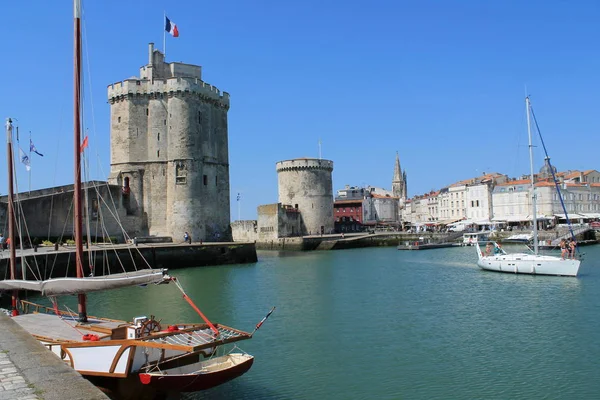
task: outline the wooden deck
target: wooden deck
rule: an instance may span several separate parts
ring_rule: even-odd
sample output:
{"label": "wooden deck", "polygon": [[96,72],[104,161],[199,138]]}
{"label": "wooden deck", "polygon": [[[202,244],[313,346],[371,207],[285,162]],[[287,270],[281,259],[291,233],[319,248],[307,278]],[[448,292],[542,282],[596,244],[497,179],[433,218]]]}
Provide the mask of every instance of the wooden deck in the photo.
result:
{"label": "wooden deck", "polygon": [[65,315],[60,318],[53,314],[36,313],[21,315],[11,318],[32,335],[40,337],[52,338],[57,341],[70,341],[83,342],[83,335],[88,334],[97,334],[102,338],[97,328],[111,330],[127,322],[123,321],[111,321],[89,318],[88,322],[84,324],[79,323],[74,316]]}

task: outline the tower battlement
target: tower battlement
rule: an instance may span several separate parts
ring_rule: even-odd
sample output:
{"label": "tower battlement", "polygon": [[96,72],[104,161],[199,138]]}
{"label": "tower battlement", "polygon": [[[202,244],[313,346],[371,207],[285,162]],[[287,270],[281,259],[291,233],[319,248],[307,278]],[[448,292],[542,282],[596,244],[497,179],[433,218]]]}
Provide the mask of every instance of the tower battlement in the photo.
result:
{"label": "tower battlement", "polygon": [[134,78],[114,83],[108,86],[108,98],[110,103],[123,99],[127,96],[145,96],[154,97],[161,94],[164,96],[172,96],[180,94],[197,94],[220,103],[224,107],[229,108],[230,97],[229,93],[220,91],[218,88],[203,81],[201,79],[188,77],[173,77],[171,78],[156,80],[140,79]]}
{"label": "tower battlement", "polygon": [[302,170],[316,170],[333,171],[333,161],[330,160],[302,158],[303,159],[297,159],[282,161],[276,163],[276,168],[277,172],[285,171]]}

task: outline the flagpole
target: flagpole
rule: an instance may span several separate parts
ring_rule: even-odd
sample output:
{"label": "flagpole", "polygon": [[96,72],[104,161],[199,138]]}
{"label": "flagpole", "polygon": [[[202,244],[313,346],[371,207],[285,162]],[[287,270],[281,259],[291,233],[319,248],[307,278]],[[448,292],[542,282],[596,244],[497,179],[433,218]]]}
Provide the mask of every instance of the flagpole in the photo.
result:
{"label": "flagpole", "polygon": [[240,203],[240,197],[238,194],[238,221],[241,221]]}
{"label": "flagpole", "polygon": [[318,141],[319,149],[319,159],[323,158],[321,156],[321,138],[319,138],[319,143]]}
{"label": "flagpole", "polygon": [[164,11],[163,20],[163,53],[165,61],[166,61],[166,11]]}
{"label": "flagpole", "polygon": [[[31,169],[29,169],[28,174],[28,191],[30,195],[31,189]],[[29,131],[30,147],[29,145],[30,150],[29,151],[29,156],[30,164],[31,166],[31,131]]]}

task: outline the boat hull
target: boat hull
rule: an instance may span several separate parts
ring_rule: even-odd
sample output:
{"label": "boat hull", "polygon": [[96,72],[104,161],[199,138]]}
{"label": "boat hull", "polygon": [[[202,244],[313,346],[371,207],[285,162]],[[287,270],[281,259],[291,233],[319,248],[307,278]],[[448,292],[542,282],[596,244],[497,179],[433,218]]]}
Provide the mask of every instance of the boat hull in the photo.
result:
{"label": "boat hull", "polygon": [[177,387],[177,392],[193,392],[208,389],[223,384],[244,374],[250,369],[255,358],[249,354],[233,353],[225,356],[217,357],[210,360],[200,362],[183,367],[173,368],[150,373],[140,373],[139,378],[142,384],[151,386],[155,389],[164,392],[168,392]]}
{"label": "boat hull", "polygon": [[511,254],[507,255],[503,255],[480,257],[476,265],[485,270],[517,274],[547,275],[562,276],[577,276],[580,264],[580,260],[570,259],[562,259],[558,257],[529,254]]}

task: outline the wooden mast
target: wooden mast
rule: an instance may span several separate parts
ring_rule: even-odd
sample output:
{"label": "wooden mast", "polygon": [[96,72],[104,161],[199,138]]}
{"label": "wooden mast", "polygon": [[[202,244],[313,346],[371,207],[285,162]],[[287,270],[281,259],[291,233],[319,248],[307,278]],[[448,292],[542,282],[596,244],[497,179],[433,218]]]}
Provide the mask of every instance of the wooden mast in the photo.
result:
{"label": "wooden mast", "polygon": [[[9,249],[10,277],[12,280],[16,279],[16,263],[15,240],[15,235],[13,191],[13,160],[12,137],[13,128],[12,125],[12,121],[9,117],[6,124],[7,136],[7,159],[8,163],[7,167],[8,175],[8,229]],[[11,302],[12,310],[12,316],[16,316],[19,315],[17,305],[18,291],[13,289]]]}
{"label": "wooden mast", "polygon": [[[74,238],[76,247],[75,254],[77,273],[77,278],[83,278],[83,253],[82,230],[81,171],[81,150],[80,146],[81,134],[81,117],[80,113],[81,103],[81,5],[80,0],[74,0],[74,121],[74,208]],[[78,306],[79,322],[87,322],[86,300],[86,296],[83,292],[78,295]]]}

